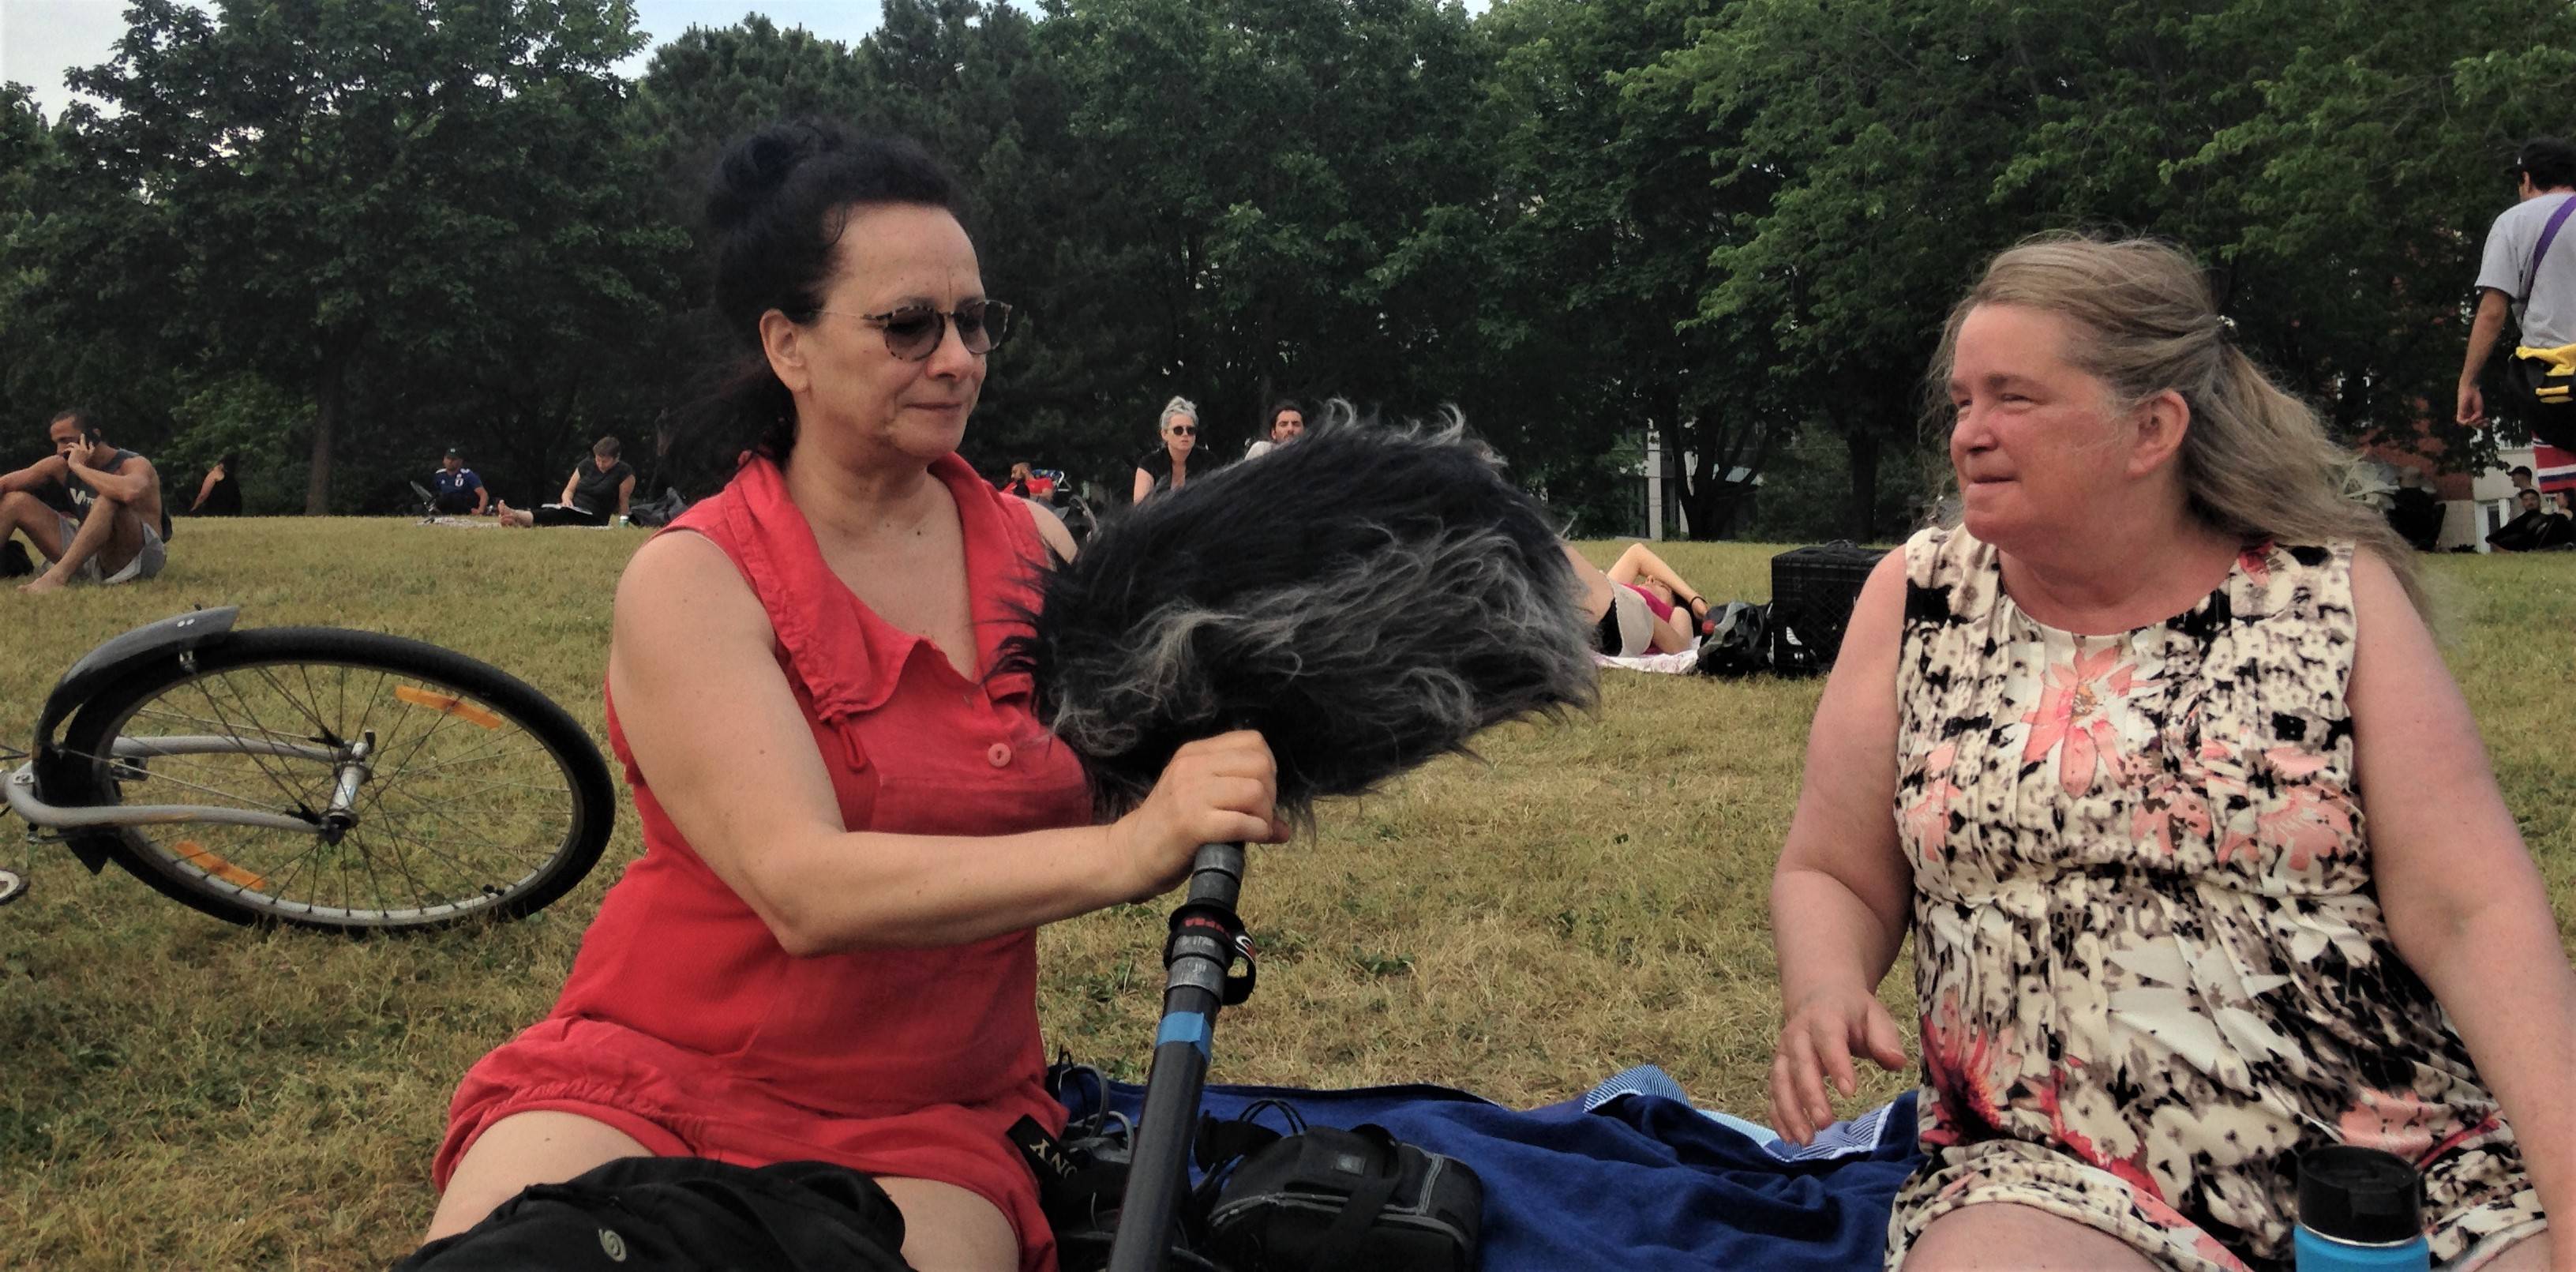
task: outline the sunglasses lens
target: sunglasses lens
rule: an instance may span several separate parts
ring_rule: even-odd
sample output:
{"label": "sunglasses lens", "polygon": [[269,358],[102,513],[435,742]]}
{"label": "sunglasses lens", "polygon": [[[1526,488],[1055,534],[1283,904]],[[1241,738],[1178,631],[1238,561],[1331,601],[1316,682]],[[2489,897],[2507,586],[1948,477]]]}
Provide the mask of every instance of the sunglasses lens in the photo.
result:
{"label": "sunglasses lens", "polygon": [[944,323],[942,315],[930,310],[907,310],[898,312],[888,317],[883,328],[890,352],[899,358],[917,359],[930,353],[942,335]]}
{"label": "sunglasses lens", "polygon": [[1170,429],[1173,435],[1185,437],[1194,436],[1196,430],[1189,426],[1175,426]]}
{"label": "sunglasses lens", "polygon": [[956,316],[961,339],[970,353],[983,354],[998,346],[1009,335],[1011,307],[1004,302],[984,301],[961,307]]}

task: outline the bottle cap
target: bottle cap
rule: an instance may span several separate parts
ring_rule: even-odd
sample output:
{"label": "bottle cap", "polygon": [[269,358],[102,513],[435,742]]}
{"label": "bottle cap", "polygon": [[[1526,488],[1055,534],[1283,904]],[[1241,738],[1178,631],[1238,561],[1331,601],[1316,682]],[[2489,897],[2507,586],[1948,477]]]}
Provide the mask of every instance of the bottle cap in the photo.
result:
{"label": "bottle cap", "polygon": [[2301,1156],[2298,1167],[2298,1223],[2321,1236],[2353,1243],[2380,1245],[2401,1244],[2423,1236],[2421,1179],[2415,1169],[2398,1156],[2376,1149],[2336,1144],[2311,1150]]}

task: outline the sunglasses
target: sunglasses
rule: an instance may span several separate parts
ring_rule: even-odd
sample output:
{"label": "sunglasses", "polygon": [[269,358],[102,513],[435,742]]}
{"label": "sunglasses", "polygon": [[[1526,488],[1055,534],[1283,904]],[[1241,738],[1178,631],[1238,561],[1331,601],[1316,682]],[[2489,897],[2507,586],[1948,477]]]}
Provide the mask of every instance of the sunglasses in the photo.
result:
{"label": "sunglasses", "polygon": [[1186,437],[1195,435],[1196,431],[1193,426],[1183,425],[1169,426],[1168,430],[1172,435]]}
{"label": "sunglasses", "polygon": [[949,313],[923,306],[911,306],[876,314],[844,314],[882,329],[888,352],[895,358],[910,361],[926,359],[939,347],[952,320],[966,352],[983,356],[1004,342],[1009,333],[1013,307],[1002,301],[980,300],[967,302]]}

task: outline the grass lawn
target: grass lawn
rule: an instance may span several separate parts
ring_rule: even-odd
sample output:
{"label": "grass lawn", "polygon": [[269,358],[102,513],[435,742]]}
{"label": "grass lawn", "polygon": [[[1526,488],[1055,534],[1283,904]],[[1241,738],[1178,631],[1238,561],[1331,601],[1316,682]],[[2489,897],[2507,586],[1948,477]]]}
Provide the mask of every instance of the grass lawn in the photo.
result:
{"label": "grass lawn", "polygon": [[[1261,993],[1223,1018],[1213,1080],[1323,1086],[1434,1080],[1520,1106],[1568,1097],[1629,1064],[1660,1063],[1704,1103],[1759,1117],[1777,1007],[1765,904],[1768,875],[1797,794],[1802,746],[1820,682],[1730,682],[1611,673],[1599,716],[1556,727],[1510,727],[1482,740],[1483,762],[1443,761],[1376,796],[1326,808],[1318,840],[1256,853],[1241,906],[1265,952]],[[628,807],[605,861],[573,895],[528,922],[374,943],[233,928],[175,905],[119,872],[91,879],[60,848],[26,848],[14,819],[0,835],[33,872],[32,894],[0,915],[0,1267],[349,1268],[385,1265],[413,1245],[434,1206],[426,1173],[455,1081],[470,1062],[548,1009],[601,892],[640,848]],[[27,730],[47,688],[75,656],[119,631],[199,605],[239,604],[245,625],[330,624],[416,636],[499,665],[556,697],[604,741],[600,693],[613,581],[643,532],[443,530],[392,520],[183,522],[166,576],[142,586],[27,599],[0,588],[0,730]],[[2563,934],[2576,939],[2576,556],[2435,559],[2432,568],[2451,612],[2449,656],[2483,727],[2508,801],[2546,874]],[[1051,1048],[1139,1077],[1156,1009],[1164,905],[1099,913],[1042,932],[1041,1012]],[[1680,544],[1668,557],[1712,598],[1768,596],[1768,546]],[[1883,991],[1901,1021],[1911,1019],[1910,974],[1902,962]],[[1910,1082],[1879,1074],[1860,1098],[1882,1101]]]}

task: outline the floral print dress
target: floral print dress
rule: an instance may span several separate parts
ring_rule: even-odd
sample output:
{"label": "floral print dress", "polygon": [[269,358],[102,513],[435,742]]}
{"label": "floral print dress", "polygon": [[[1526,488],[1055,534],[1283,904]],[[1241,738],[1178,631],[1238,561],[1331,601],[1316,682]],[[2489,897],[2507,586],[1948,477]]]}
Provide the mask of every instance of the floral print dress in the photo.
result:
{"label": "floral print dress", "polygon": [[2178,1270],[2288,1267],[2298,1152],[2335,1141],[2383,1147],[2425,1172],[2428,1231],[2436,1260],[2475,1262],[2545,1226],[2510,1132],[2433,995],[2396,954],[2373,887],[2344,695],[2354,644],[2349,546],[2248,549],[2223,586],[2182,615],[2124,634],[2085,637],[2039,625],[2003,594],[1997,552],[1961,530],[1930,530],[1911,540],[1899,680],[1899,838],[1914,867],[1915,960],[1926,1087],[1918,1099],[1926,1163],[1901,1189],[1889,1231],[1890,1269],[1933,1220],[1972,1203],[2016,1202],[2085,1223]]}

